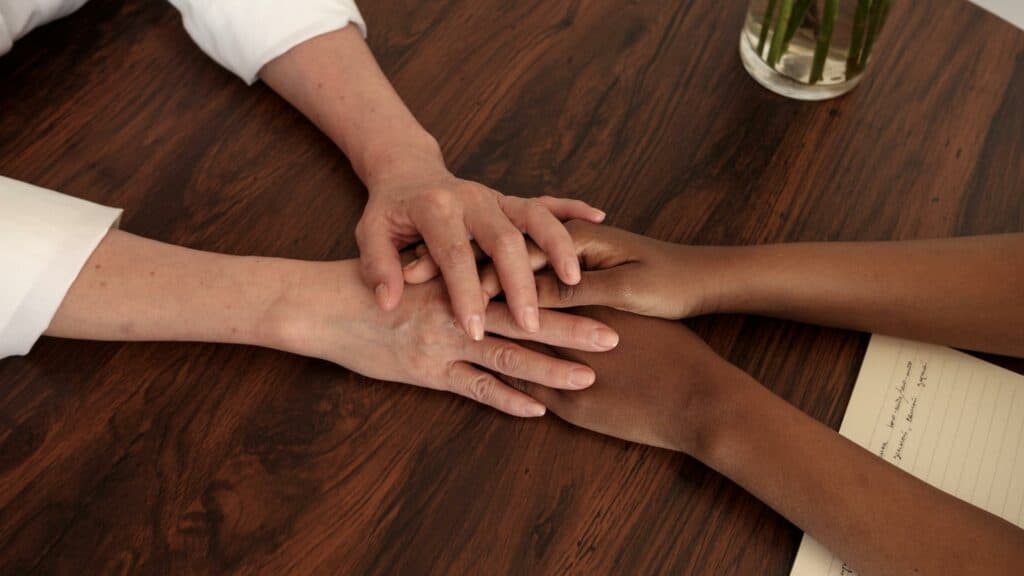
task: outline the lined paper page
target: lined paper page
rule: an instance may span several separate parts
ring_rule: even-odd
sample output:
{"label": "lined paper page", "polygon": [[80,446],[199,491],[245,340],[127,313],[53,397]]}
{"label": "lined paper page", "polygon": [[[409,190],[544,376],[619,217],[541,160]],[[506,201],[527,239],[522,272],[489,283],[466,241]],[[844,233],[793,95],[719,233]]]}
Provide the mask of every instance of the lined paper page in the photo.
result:
{"label": "lined paper page", "polygon": [[[876,335],[872,337],[839,433],[900,468],[943,490],[1024,528],[1024,377],[950,348]],[[856,573],[815,540],[805,534],[790,576],[844,576]]]}
{"label": "lined paper page", "polygon": [[1000,17],[1019,28],[1024,29],[1024,3],[1019,0],[970,0],[975,4]]}

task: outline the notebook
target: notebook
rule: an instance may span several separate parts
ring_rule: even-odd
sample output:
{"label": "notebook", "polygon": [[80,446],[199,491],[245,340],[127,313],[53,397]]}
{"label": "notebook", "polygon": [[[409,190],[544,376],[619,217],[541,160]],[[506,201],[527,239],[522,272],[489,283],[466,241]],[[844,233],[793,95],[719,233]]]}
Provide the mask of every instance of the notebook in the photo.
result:
{"label": "notebook", "polygon": [[[924,481],[1024,528],[1024,377],[951,348],[877,335],[872,336],[839,433]],[[820,544],[805,533],[790,576],[844,576],[856,573]]]}
{"label": "notebook", "polygon": [[1000,17],[1019,28],[1024,29],[1024,3],[1019,0],[970,0],[975,4]]}

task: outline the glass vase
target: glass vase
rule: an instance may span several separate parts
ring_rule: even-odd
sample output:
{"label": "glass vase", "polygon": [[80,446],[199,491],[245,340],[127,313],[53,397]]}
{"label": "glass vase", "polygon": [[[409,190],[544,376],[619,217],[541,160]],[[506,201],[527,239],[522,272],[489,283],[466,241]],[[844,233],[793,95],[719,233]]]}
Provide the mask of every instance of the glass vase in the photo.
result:
{"label": "glass vase", "polygon": [[820,100],[837,97],[849,91],[858,83],[869,60],[875,42],[884,25],[893,0],[751,0],[740,40],[741,58],[746,69],[756,81],[778,94],[802,100]]}

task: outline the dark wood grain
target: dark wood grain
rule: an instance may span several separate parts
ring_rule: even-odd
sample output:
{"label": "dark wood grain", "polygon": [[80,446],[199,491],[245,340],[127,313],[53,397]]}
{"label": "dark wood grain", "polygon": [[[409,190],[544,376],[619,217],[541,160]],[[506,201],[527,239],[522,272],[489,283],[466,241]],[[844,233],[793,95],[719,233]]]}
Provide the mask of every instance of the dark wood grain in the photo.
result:
{"label": "dark wood grain", "polygon": [[[801,532],[755,499],[693,459],[572,429],[554,418],[522,422],[449,395],[367,380],[327,363],[254,348],[215,345],[90,343],[43,339],[28,357],[0,361],[0,573],[313,573],[562,574],[566,573],[787,574]],[[675,242],[738,244],[802,240],[904,239],[1024,230],[1024,33],[964,2],[898,2],[863,84],[847,97],[820,104],[792,102],[764,91],[743,72],[736,47],[746,2],[579,0],[386,0],[363,3],[375,52],[414,112],[442,143],[454,170],[511,194],[577,196],[608,210],[612,224]],[[0,173],[125,209],[124,229],[201,249],[315,259],[355,256],[352,233],[366,196],[344,157],[303,118],[263,86],[248,88],[200,53],[183,32],[177,12],[161,1],[94,0],[78,13],[31,34],[0,60]],[[868,340],[861,334],[758,318],[722,316],[690,322],[713,347],[786,398],[836,429],[840,421]]]}

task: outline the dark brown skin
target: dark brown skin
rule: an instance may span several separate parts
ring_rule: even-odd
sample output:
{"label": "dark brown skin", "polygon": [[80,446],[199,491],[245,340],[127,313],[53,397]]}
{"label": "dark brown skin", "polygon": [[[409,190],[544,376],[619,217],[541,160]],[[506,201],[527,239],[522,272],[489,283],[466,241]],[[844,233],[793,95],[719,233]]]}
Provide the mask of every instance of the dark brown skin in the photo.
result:
{"label": "dark brown skin", "polygon": [[[557,349],[565,358],[590,364],[598,374],[598,381],[587,390],[566,392],[528,384],[520,384],[554,413],[573,424],[608,435],[687,453],[727,476],[834,551],[850,565],[863,574],[1017,574],[1024,563],[1024,531],[1003,520],[940,491],[881,460],[795,408],[725,361],[681,323],[646,318],[605,308],[590,308],[577,311],[611,325],[621,336],[620,346],[610,352],[596,354]],[[878,510],[899,510],[879,517]]]}

